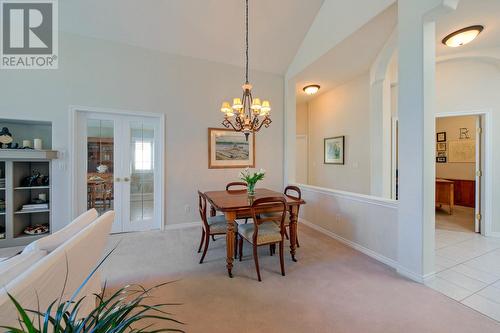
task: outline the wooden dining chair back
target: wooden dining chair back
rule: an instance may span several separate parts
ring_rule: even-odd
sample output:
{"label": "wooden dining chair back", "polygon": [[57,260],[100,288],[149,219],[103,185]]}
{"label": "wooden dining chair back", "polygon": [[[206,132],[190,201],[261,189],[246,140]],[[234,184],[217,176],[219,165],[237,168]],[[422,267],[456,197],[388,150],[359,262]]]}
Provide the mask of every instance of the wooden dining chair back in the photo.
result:
{"label": "wooden dining chair back", "polygon": [[200,264],[202,263],[206,255],[208,248],[211,236],[220,235],[226,234],[227,227],[227,223],[224,215],[207,216],[207,200],[205,194],[199,191],[198,192],[198,201],[199,211],[202,223],[202,233],[198,253],[200,253],[203,246],[203,252],[202,256],[200,260]]}
{"label": "wooden dining chair back", "polygon": [[111,209],[112,192],[104,182],[97,183],[88,184],[89,192],[90,207],[93,208],[101,208],[105,209],[109,207]]}
{"label": "wooden dining chair back", "polygon": [[[301,200],[302,196],[300,188],[296,186],[290,185],[285,188],[284,193],[285,195],[289,197],[297,200]],[[288,213],[287,216],[285,220],[285,226],[286,228],[290,226],[290,217]],[[298,233],[297,231],[296,240],[297,247],[301,247],[300,246],[298,239]],[[298,217],[300,206],[300,204],[297,208],[297,215]],[[285,233],[285,235],[288,240],[288,233]]]}
{"label": "wooden dining chair back", "polygon": [[203,226],[204,231],[209,229],[209,228],[207,220],[207,200],[203,192],[198,191],[198,204],[199,212]]}
{"label": "wooden dining chair back", "polygon": [[[286,187],[284,191],[284,194],[290,197],[295,199],[300,200],[302,199],[301,192],[300,188],[296,186],[290,185]],[[293,195],[289,193],[291,192],[295,192]]]}
{"label": "wooden dining chair back", "polygon": [[[251,212],[254,222],[253,224],[248,224],[240,225],[238,229],[239,239],[239,259],[242,260],[243,240],[244,239],[253,245],[253,256],[258,278],[261,282],[261,277],[258,258],[258,254],[257,250],[259,246],[268,245],[272,247],[279,243],[279,251],[281,271],[282,275],[285,276],[284,261],[284,239],[285,227],[284,225],[286,214],[287,203],[285,198],[281,197],[268,197],[255,200],[251,207]],[[272,214],[264,214],[271,209],[275,212]]]}
{"label": "wooden dining chair back", "polygon": [[[226,191],[237,190],[246,190],[248,186],[247,187],[247,183],[243,182],[231,182],[226,185]],[[252,217],[248,215],[249,216],[240,216],[239,218],[243,219],[245,224],[248,223],[248,219]]]}
{"label": "wooden dining chair back", "polygon": [[[255,200],[252,206],[251,212],[253,220],[255,225],[254,232],[252,238],[254,243],[257,244],[258,236],[259,225],[268,222],[278,224],[280,231],[284,230],[284,225],[286,214],[286,199],[279,197],[267,197]],[[271,206],[276,206],[276,211],[271,215],[265,214]]]}
{"label": "wooden dining chair back", "polygon": [[243,182],[231,182],[226,185],[226,191],[233,190],[235,190],[234,188],[234,187],[238,188],[236,190],[245,190],[247,189],[247,183]]}

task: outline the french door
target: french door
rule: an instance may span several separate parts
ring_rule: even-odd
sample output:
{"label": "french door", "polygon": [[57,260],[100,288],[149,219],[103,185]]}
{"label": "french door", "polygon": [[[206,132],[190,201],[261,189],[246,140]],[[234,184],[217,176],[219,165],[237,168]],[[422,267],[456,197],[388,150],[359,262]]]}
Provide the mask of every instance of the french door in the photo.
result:
{"label": "french door", "polygon": [[90,113],[84,112],[79,118],[79,127],[80,133],[84,133],[83,139],[78,142],[80,154],[79,161],[87,167],[79,172],[80,185],[79,210],[95,208],[100,214],[110,210],[114,210],[116,215],[112,230],[113,233],[161,229],[161,182],[160,123],[159,118],[100,113]]}

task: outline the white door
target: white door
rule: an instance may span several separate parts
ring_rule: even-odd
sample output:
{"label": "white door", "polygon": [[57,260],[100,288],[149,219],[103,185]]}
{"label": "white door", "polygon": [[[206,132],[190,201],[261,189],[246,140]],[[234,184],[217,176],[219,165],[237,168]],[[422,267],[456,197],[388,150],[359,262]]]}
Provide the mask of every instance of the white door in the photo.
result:
{"label": "white door", "polygon": [[308,184],[308,141],[306,135],[297,135],[296,138],[296,182],[303,184]]}
{"label": "white door", "polygon": [[86,209],[96,208],[100,214],[110,210],[115,210],[116,216],[112,232],[123,232],[159,229],[161,225],[161,208],[160,204],[162,180],[161,180],[160,123],[159,119],[152,117],[144,117],[99,113],[85,113],[82,119],[86,126],[79,126],[80,130],[85,128],[85,135],[81,146],[80,153],[84,157],[86,168],[83,173],[79,172],[79,177],[86,179],[79,184],[84,184],[86,195],[80,206],[84,205]]}
{"label": "white door", "polygon": [[483,169],[482,156],[482,140],[483,134],[482,117],[477,115],[476,122],[476,162],[475,193],[475,233],[482,233],[481,222],[482,217],[481,210],[482,203],[481,198],[482,185],[481,187]]}

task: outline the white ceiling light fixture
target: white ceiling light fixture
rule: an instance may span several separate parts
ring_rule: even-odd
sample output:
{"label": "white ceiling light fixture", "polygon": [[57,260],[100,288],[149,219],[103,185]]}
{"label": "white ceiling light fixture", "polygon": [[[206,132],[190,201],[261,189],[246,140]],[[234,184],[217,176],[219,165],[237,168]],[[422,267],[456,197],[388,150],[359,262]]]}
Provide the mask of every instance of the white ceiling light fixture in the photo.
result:
{"label": "white ceiling light fixture", "polygon": [[456,31],[446,36],[442,41],[443,44],[449,47],[459,47],[467,44],[474,40],[483,30],[485,26],[479,25],[475,25],[473,26],[467,27]]}
{"label": "white ceiling light fixture", "polygon": [[320,87],[319,85],[314,84],[312,85],[308,85],[303,88],[303,91],[308,95],[313,95],[317,93],[319,91]]}

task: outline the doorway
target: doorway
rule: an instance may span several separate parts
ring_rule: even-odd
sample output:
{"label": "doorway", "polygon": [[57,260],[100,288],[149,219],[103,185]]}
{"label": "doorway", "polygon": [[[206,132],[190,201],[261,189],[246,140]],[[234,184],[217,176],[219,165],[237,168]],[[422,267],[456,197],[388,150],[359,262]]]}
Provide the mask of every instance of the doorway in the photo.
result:
{"label": "doorway", "polygon": [[435,195],[436,207],[436,229],[455,231],[460,232],[481,233],[482,208],[481,204],[482,162],[482,115],[464,115],[462,116],[436,117],[436,191]]}
{"label": "doorway", "polygon": [[162,210],[161,206],[163,189],[162,133],[163,129],[160,117],[89,111],[77,111],[76,112],[75,150],[76,154],[76,184],[75,189],[77,214],[94,207],[101,214],[112,209],[117,214],[112,229],[113,233],[161,229],[162,221]]}

